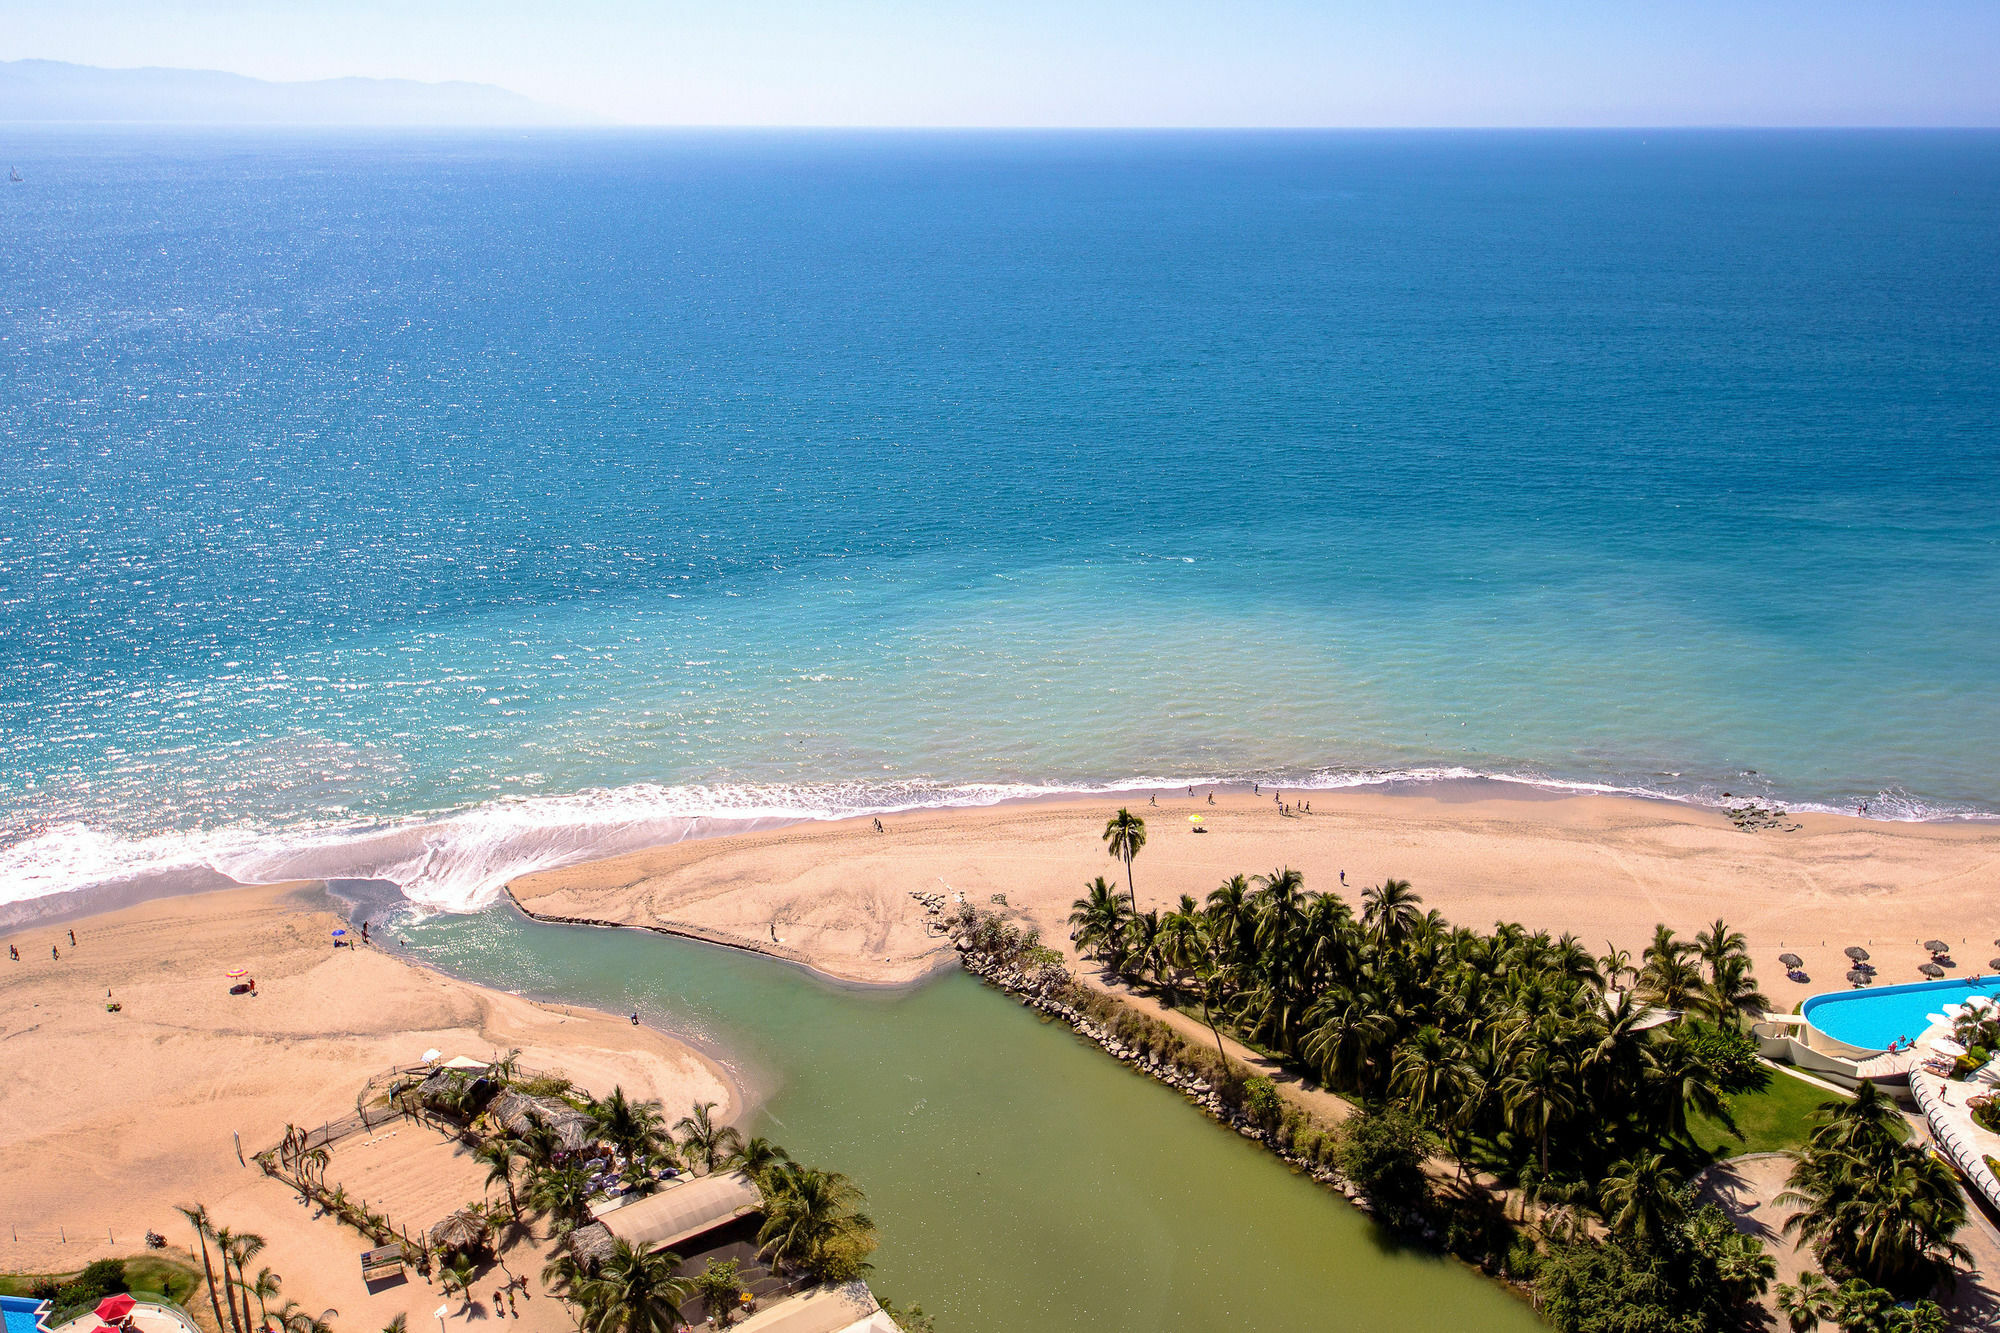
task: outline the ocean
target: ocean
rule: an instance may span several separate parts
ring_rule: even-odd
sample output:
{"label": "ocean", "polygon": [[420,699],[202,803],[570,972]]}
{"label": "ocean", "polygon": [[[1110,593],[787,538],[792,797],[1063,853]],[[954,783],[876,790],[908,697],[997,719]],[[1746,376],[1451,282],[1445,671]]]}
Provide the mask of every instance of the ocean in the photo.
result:
{"label": "ocean", "polygon": [[719,826],[1097,787],[1263,778],[1295,787],[1477,775],[1715,802],[1725,793],[1906,819],[1993,816],[2000,704],[2000,133],[251,133],[12,127],[0,134],[23,180],[0,191],[0,904],[132,877],[382,875],[429,906],[476,907],[514,873]]}

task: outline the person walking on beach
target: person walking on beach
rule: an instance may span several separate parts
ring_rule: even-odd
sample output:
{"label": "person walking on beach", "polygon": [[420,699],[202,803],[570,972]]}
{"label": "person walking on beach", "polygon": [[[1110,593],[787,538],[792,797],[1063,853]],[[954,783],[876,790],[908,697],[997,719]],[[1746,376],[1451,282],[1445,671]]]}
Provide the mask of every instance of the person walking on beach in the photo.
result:
{"label": "person walking on beach", "polygon": [[1210,792],[1207,796],[1207,803],[1212,806],[1216,804],[1214,793]]}
{"label": "person walking on beach", "polygon": [[1339,873],[1339,882],[1344,887],[1347,883],[1344,868]]}
{"label": "person walking on beach", "polygon": [[75,933],[71,928],[68,932],[69,941],[73,947],[77,944]]}
{"label": "person walking on beach", "polygon": [[52,959],[59,961],[60,956],[58,947],[52,946]]}
{"label": "person walking on beach", "polygon": [[9,949],[11,961],[19,961],[18,947],[10,944]]}

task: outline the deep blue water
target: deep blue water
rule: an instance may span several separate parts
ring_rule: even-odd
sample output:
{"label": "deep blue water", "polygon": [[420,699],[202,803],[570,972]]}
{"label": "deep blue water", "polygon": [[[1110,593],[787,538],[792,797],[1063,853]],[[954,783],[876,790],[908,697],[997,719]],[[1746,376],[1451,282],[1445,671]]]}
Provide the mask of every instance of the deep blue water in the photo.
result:
{"label": "deep blue water", "polygon": [[[268,871],[316,831],[335,846],[312,869],[388,872],[434,900],[471,900],[508,872],[712,810],[775,814],[943,799],[939,788],[1257,775],[1344,782],[1360,771],[1464,768],[1711,797],[1725,790],[1902,815],[1990,811],[2000,727],[2000,426],[2000,133],[1193,134],[597,134],[418,137],[204,135],[12,128],[4,136],[25,181],[0,196],[0,733],[1,899],[158,862]],[[354,827],[452,815],[339,865]]]}

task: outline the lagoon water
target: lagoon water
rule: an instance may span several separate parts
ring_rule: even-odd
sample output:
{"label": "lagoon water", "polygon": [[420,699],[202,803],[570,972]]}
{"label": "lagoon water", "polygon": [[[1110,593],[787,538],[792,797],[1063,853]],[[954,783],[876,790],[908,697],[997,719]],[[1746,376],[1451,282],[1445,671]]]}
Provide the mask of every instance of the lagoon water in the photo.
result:
{"label": "lagoon water", "polygon": [[1527,1305],[1465,1266],[1398,1247],[1347,1203],[1196,1112],[1168,1090],[959,972],[904,992],[839,987],[772,959],[640,932],[540,924],[499,909],[402,923],[415,957],[473,980],[626,1012],[712,1042],[769,1094],[752,1127],[808,1162],[848,1172],[865,1188],[883,1239],[870,1285],[900,1304],[918,1303],[954,1333],[1257,1330],[1337,1329],[1353,1333],[1431,1328],[1497,1333],[1542,1328]]}
{"label": "lagoon water", "polygon": [[1470,770],[1715,799],[1724,791],[1915,818],[1991,812],[2000,716],[2000,503],[2000,136],[1988,133],[251,135],[11,128],[7,150],[25,177],[0,203],[0,902],[129,874],[383,874],[436,906],[486,902],[509,874],[741,818],[799,817],[1150,778],[1266,777],[1296,785]]}

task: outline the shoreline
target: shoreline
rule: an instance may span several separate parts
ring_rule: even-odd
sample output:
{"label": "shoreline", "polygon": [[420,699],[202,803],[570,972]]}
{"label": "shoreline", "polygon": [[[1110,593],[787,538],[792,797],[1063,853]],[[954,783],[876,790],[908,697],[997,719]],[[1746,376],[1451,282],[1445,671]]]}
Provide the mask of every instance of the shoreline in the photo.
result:
{"label": "shoreline", "polygon": [[[1125,887],[1125,872],[1098,840],[1105,819],[1122,804],[1148,820],[1149,842],[1132,869],[1142,908],[1169,909],[1183,892],[1200,900],[1224,878],[1289,864],[1307,873],[1307,885],[1357,901],[1362,885],[1402,877],[1451,921],[1484,927],[1503,919],[1581,937],[1594,954],[1609,942],[1637,954],[1661,921],[1686,937],[1718,916],[1749,935],[1765,989],[1780,1006],[1840,985],[1839,948],[1859,942],[1876,951],[1885,981],[1930,959],[1918,941],[1927,934],[1962,943],[1961,971],[1992,970],[1981,955],[2000,932],[2000,825],[1974,821],[1915,823],[1807,813],[1740,825],[1724,811],[1641,797],[1564,794],[1469,782],[1435,791],[1286,792],[1314,811],[1281,815],[1271,793],[1181,787],[1151,803],[1162,789],[1056,796],[880,816],[814,821],[743,833],[721,833],[513,878],[504,892],[529,917],[646,928],[764,954],[849,983],[909,985],[949,962],[949,942],[926,934],[916,893],[962,893],[982,909],[999,893],[1009,914],[1066,953],[1068,904],[1096,874]],[[1808,955],[1810,982],[1791,983],[1774,961],[1781,949]],[[1209,836],[1188,837],[1188,816],[1200,816]]]}
{"label": "shoreline", "polygon": [[[196,1201],[262,1225],[303,1295],[321,1286],[313,1271],[346,1272],[353,1238],[332,1223],[299,1225],[294,1201],[237,1161],[275,1142],[286,1123],[313,1123],[347,1116],[366,1080],[431,1048],[475,1057],[516,1047],[529,1067],[559,1070],[599,1097],[617,1086],[678,1113],[693,1101],[721,1101],[732,1124],[754,1107],[754,1093],[725,1062],[680,1035],[592,1008],[481,986],[390,947],[331,948],[328,933],[345,921],[334,896],[317,883],[288,883],[161,899],[77,921],[75,946],[64,927],[6,931],[21,960],[0,959],[0,1040],[11,1073],[0,1098],[0,1208],[17,1221],[9,1267],[68,1271],[94,1258],[137,1253],[146,1229],[182,1239],[173,1205]],[[464,1201],[450,1191],[412,1206],[411,1225],[427,1224]],[[230,965],[248,966],[259,987],[253,995],[229,995]]]}
{"label": "shoreline", "polygon": [[[426,815],[396,817],[330,829],[147,837],[132,843],[67,820],[0,843],[0,880],[34,886],[30,895],[0,902],[0,930],[110,910],[155,898],[270,882],[380,878],[397,882],[425,910],[475,910],[498,896],[497,873],[501,883],[684,841],[864,818],[1003,808],[1050,801],[1135,799],[1188,788],[1240,794],[1258,786],[1328,799],[1356,794],[1455,803],[1490,799],[1536,801],[1600,798],[1659,804],[1692,811],[1723,811],[1749,805],[1778,807],[1795,816],[1843,818],[1874,827],[2000,827],[2000,810],[1930,805],[1901,797],[1878,794],[1868,815],[1813,800],[1792,801],[1769,791],[1678,790],[1439,764],[1392,769],[1314,769],[1269,780],[1256,774],[1170,779],[1144,776],[1064,785],[1019,782],[732,785],[588,789],[566,795],[497,801]],[[56,874],[85,875],[86,881],[56,889],[38,883]],[[63,836],[79,836],[87,847],[65,846]],[[493,870],[509,860],[521,864],[515,871]],[[148,854],[148,842],[172,845]],[[71,863],[104,861],[98,870]]]}

